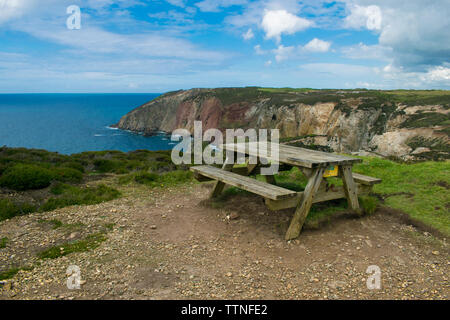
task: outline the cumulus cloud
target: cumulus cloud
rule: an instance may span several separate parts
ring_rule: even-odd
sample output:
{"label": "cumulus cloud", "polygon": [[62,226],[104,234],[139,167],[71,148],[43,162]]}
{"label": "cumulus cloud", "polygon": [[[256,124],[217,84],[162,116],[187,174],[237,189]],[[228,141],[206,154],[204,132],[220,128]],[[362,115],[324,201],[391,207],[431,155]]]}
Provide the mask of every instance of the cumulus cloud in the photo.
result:
{"label": "cumulus cloud", "polygon": [[438,66],[429,70],[425,76],[428,79],[432,81],[439,81],[446,80],[450,80],[450,68],[442,66]]}
{"label": "cumulus cloud", "polygon": [[20,17],[25,13],[32,9],[36,3],[36,2],[32,0],[28,1],[20,0],[0,0],[0,24],[12,19]]}
{"label": "cumulus cloud", "polygon": [[383,0],[376,1],[378,9],[369,9],[373,4],[373,0],[348,0],[348,7],[350,14],[345,18],[344,26],[348,28],[365,28],[379,32],[379,47],[371,47],[375,49],[383,48],[383,53],[391,59],[394,66],[403,67],[406,72],[427,72],[431,67],[440,66],[450,61],[450,18],[450,2],[438,0],[423,1],[419,0],[401,0],[397,1]]}
{"label": "cumulus cloud", "polygon": [[246,31],[248,32],[246,32],[241,36],[245,39],[243,40],[249,40],[253,38],[254,36],[254,34],[251,28]]}
{"label": "cumulus cloud", "polygon": [[346,58],[355,59],[362,59],[383,60],[387,60],[391,62],[392,48],[379,45],[380,44],[372,45],[367,45],[361,42],[358,44],[341,48],[341,51]]}
{"label": "cumulus cloud", "polygon": [[306,19],[302,18],[290,13],[285,10],[265,10],[261,25],[266,34],[266,39],[275,38],[280,43],[282,33],[283,34],[292,34],[305,29],[313,25],[313,23]]}
{"label": "cumulus cloud", "polygon": [[331,44],[331,42],[324,41],[317,38],[314,38],[303,47],[303,51],[304,50],[308,52],[325,52],[329,51]]}
{"label": "cumulus cloud", "polygon": [[204,0],[194,4],[203,12],[218,12],[223,8],[224,8],[236,5],[242,5],[247,3],[247,0]]}
{"label": "cumulus cloud", "polygon": [[354,29],[366,28],[370,30],[380,30],[382,23],[382,12],[379,6],[373,5],[366,6],[354,5],[350,5],[350,11],[351,11],[350,15],[345,18],[345,26],[349,28],[356,28]]}
{"label": "cumulus cloud", "polygon": [[275,49],[273,51],[275,55],[275,60],[278,62],[280,62],[289,58],[293,55],[295,51],[295,47],[293,46],[288,46],[286,47],[282,45],[280,45]]}

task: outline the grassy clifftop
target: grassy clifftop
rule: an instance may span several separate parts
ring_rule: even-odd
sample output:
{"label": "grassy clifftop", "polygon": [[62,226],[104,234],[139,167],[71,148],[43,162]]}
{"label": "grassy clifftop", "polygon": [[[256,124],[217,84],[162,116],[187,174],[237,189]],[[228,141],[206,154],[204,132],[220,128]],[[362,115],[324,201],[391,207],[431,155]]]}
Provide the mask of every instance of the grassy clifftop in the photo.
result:
{"label": "grassy clifftop", "polygon": [[[41,150],[0,148],[0,221],[28,213],[49,211],[70,205],[89,205],[111,200],[121,196],[122,185],[138,184],[153,188],[163,188],[192,181],[192,177],[186,166],[175,166],[170,160],[170,151],[161,151],[157,152],[142,150],[126,153],[116,151],[88,152],[67,156]],[[436,229],[446,236],[450,236],[450,198],[449,194],[450,168],[450,161],[428,161],[410,164],[372,157],[361,157],[364,161],[353,168],[357,172],[383,179],[383,183],[375,186],[372,199],[361,199],[365,206],[373,207],[375,197],[383,205],[404,211],[412,218]],[[301,191],[306,186],[306,180],[297,168],[284,172],[276,177],[277,183],[283,187]],[[331,216],[337,212],[346,210],[346,200],[313,206],[312,214],[308,218],[310,223]],[[330,182],[339,185],[341,180],[330,178]],[[225,195],[235,192],[232,188]],[[375,208],[368,208],[371,212]]]}
{"label": "grassy clifftop", "polygon": [[139,150],[127,153],[116,151],[86,152],[69,156],[43,150],[37,150],[21,148],[10,148],[2,147],[0,151],[0,221],[28,213],[49,211],[59,208],[72,205],[89,205],[111,200],[121,196],[120,192],[113,186],[102,183],[102,178],[108,175],[120,175],[122,182],[133,181],[144,184],[152,185],[176,182],[190,177],[189,173],[184,166],[177,166],[172,163],[170,156],[170,151],[156,151]]}

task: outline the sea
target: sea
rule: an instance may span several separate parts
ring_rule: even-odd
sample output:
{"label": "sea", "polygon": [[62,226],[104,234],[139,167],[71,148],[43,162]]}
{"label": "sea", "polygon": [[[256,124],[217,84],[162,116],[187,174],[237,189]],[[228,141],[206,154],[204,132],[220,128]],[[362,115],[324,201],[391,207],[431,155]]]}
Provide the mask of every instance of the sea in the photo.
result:
{"label": "sea", "polygon": [[123,115],[135,108],[159,96],[161,94],[150,93],[146,94],[0,94],[0,146],[34,148],[57,152],[64,154],[70,154],[88,151],[117,150],[126,152],[140,149],[155,150],[170,150],[175,143],[170,141],[170,137],[162,133],[154,136],[148,137],[139,134],[110,127],[110,125],[117,123]]}

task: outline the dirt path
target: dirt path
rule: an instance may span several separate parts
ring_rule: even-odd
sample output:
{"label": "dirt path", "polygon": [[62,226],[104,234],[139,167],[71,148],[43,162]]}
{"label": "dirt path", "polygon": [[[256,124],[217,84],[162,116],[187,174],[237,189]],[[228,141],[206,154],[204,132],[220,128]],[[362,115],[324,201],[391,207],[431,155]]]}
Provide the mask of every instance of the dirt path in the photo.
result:
{"label": "dirt path", "polygon": [[[223,207],[216,209],[205,203],[209,189],[203,185],[192,185],[166,190],[132,189],[125,198],[94,206],[66,208],[47,213],[20,217],[0,223],[0,236],[9,238],[6,248],[0,249],[0,272],[16,265],[35,265],[31,271],[20,271],[11,279],[0,283],[0,299],[185,299],[262,299],[448,299],[450,293],[448,278],[450,266],[448,244],[401,222],[398,218],[380,212],[360,219],[342,218],[318,230],[305,230],[298,240],[287,243],[282,239],[290,217],[288,212],[269,212],[259,198],[248,196],[235,196]],[[107,240],[94,250],[71,254],[55,259],[41,260],[35,257],[37,252],[66,241],[80,239],[89,234],[107,226]],[[69,265],[77,265],[81,270],[82,285],[80,290],[68,290],[66,284],[67,279],[66,270]],[[366,268],[375,264],[381,269],[381,289],[368,290]],[[50,224],[41,220],[59,219],[65,225],[54,229]]]}

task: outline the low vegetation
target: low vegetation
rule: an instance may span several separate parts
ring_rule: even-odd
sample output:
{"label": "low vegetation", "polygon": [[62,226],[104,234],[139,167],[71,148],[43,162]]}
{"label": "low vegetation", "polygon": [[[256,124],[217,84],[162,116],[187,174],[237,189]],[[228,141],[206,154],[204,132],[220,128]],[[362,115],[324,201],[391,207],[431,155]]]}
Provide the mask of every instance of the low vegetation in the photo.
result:
{"label": "low vegetation", "polygon": [[38,257],[42,259],[54,259],[76,252],[83,252],[91,250],[97,248],[103,242],[107,239],[105,233],[101,232],[97,232],[99,233],[92,234],[83,239],[72,242],[63,243],[50,248],[43,251],[38,254]]}
{"label": "low vegetation", "polygon": [[0,249],[5,248],[8,242],[8,238],[6,237],[2,237],[0,240]]}
{"label": "low vegetation", "polygon": [[0,272],[0,281],[3,280],[9,279],[13,277],[21,270],[28,271],[32,270],[33,267],[13,267],[5,271]]}
{"label": "low vegetation", "polygon": [[41,150],[0,147],[0,221],[16,216],[28,214],[34,212],[42,212],[73,205],[89,205],[111,200],[120,197],[121,193],[112,186],[101,184],[95,182],[110,174],[119,175],[121,183],[133,181],[150,186],[161,186],[183,182],[192,178],[187,166],[175,166],[171,160],[170,151],[155,151],[139,150],[126,153],[117,151],[84,152],[79,154],[67,155]]}
{"label": "low vegetation", "polygon": [[[14,149],[2,147],[0,151],[0,221],[33,212],[42,212],[73,205],[87,205],[100,203],[120,197],[121,193],[115,188],[125,184],[136,183],[153,188],[171,186],[192,181],[192,175],[187,166],[176,166],[170,161],[170,151],[155,152],[142,150],[126,153],[115,151],[89,152],[67,156],[41,150]],[[448,161],[430,161],[408,164],[379,158],[363,157],[363,163],[355,166],[353,171],[383,179],[383,184],[375,185],[372,195],[360,197],[360,203],[366,213],[371,215],[380,204],[404,211],[413,218],[435,228],[445,234],[450,236],[450,200],[448,191],[450,178],[450,165]],[[307,220],[312,225],[335,214],[346,210],[346,200],[339,200],[314,205]],[[276,175],[276,184],[289,189],[300,191],[304,189],[307,181],[297,168]],[[106,175],[118,176],[113,184],[94,183]],[[231,187],[221,196],[222,200],[229,196],[243,191]],[[48,222],[54,229],[62,227],[61,223],[56,220]],[[341,179],[328,178],[330,184],[341,185]],[[439,141],[429,141],[430,147],[441,148]],[[69,245],[68,251],[74,249]]]}
{"label": "low vegetation", "polygon": [[[360,196],[358,201],[366,214],[373,214],[379,205],[386,206],[403,211],[413,219],[432,227],[446,236],[450,236],[450,161],[429,161],[414,163],[407,163],[372,157],[359,157],[363,159],[363,163],[355,165],[354,171],[366,175],[381,178],[383,182],[374,186],[373,193],[368,196]],[[306,227],[315,227],[328,220],[334,215],[347,211],[347,204],[345,199],[313,204],[306,221]],[[303,191],[306,186],[307,181],[305,177],[296,167],[288,171],[281,172],[276,177],[276,182],[279,186],[296,191]],[[218,207],[222,206],[229,197],[238,194],[247,194],[247,192],[233,187],[226,189],[213,206]],[[343,185],[341,179],[335,178],[327,178],[328,182],[337,186]],[[262,176],[256,178],[263,180]]]}

